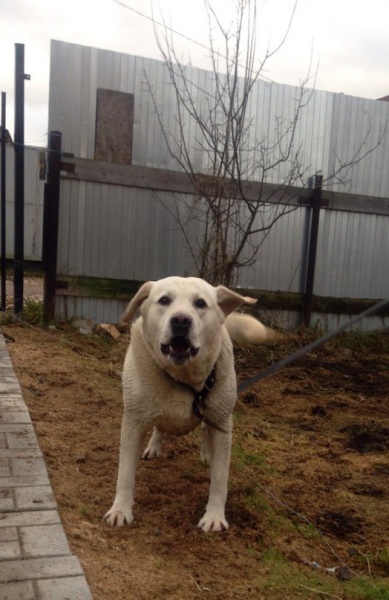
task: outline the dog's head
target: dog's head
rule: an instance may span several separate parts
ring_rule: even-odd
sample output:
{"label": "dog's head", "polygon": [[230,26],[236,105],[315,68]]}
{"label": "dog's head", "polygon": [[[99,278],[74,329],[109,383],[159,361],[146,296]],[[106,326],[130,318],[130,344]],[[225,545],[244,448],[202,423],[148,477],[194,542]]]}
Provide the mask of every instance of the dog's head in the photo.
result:
{"label": "dog's head", "polygon": [[184,365],[202,355],[219,343],[220,329],[226,316],[243,303],[250,304],[256,303],[255,299],[244,297],[223,286],[213,287],[202,279],[196,278],[169,277],[158,281],[145,283],[130,302],[122,317],[122,321],[130,321],[139,308],[143,319],[143,331],[147,341],[161,362],[178,366]]}

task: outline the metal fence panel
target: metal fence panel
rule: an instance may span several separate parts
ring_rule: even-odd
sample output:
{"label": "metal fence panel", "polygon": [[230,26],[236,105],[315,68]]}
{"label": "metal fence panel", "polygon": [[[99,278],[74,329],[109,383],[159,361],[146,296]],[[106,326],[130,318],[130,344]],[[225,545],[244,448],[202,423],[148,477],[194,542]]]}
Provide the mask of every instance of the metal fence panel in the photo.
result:
{"label": "metal fence panel", "polygon": [[[94,144],[97,88],[101,87],[134,94],[133,164],[160,168],[181,169],[168,151],[153,103],[157,105],[164,130],[171,140],[180,140],[174,88],[171,84],[166,65],[160,61],[56,41],[52,41],[51,58],[49,129],[63,131],[63,150],[79,157],[94,158]],[[338,171],[339,163],[352,163],[378,144],[389,120],[389,103],[306,89],[301,100],[303,107],[299,116],[293,142],[293,152],[302,151],[301,171],[306,185],[309,176],[321,170],[325,180]],[[248,109],[247,123],[250,130],[248,146],[252,148],[261,140],[269,149],[269,160],[274,161],[291,138],[286,136],[277,144],[279,127],[285,132],[293,119],[302,91],[297,87],[259,81],[254,86]],[[368,153],[365,159],[350,170],[344,170],[326,184],[328,189],[372,196],[389,197],[389,177],[387,168],[389,153],[389,135],[385,135],[375,152]],[[187,66],[185,71],[197,108],[207,114],[207,93],[212,93],[214,82],[212,73]],[[210,166],[205,153],[200,150],[200,129],[186,116],[183,125],[184,136],[191,154],[195,170],[206,172]],[[283,181],[290,167],[290,161],[282,161],[267,175],[267,181],[279,183]],[[249,168],[258,175],[259,154],[252,150]]]}
{"label": "metal fence panel", "polygon": [[[202,226],[188,215],[184,201],[172,194],[122,186],[63,179],[61,183],[60,226],[58,275],[124,279],[142,281],[174,274],[184,275],[193,272],[193,260],[184,237],[190,238],[193,247],[202,237]],[[52,41],[49,119],[49,128],[63,131],[63,150],[76,156],[93,159],[96,109],[96,91],[100,87],[134,94],[133,161],[135,165],[176,170],[181,168],[168,152],[155,109],[157,104],[164,130],[173,141],[179,139],[175,93],[165,64],[155,60]],[[308,175],[323,171],[326,189],[389,199],[389,134],[381,139],[389,118],[389,103],[373,101],[320,91],[305,90],[303,100],[307,104],[302,111],[295,130],[294,149],[302,152],[302,177],[306,185]],[[314,294],[324,296],[374,299],[389,295],[389,216],[328,209],[321,210]],[[255,263],[240,270],[238,283],[241,287],[263,290],[299,292],[304,290],[306,267],[304,259],[309,227],[309,208],[300,206],[278,220],[268,236],[257,235],[252,242],[259,252]],[[269,155],[269,161],[277,157],[277,127],[287,128],[294,117],[301,89],[294,87],[260,81],[254,86],[248,109],[248,148],[261,144],[276,145]],[[202,151],[199,127],[186,118],[183,128],[196,172],[209,172],[210,164],[207,155]],[[214,82],[209,72],[189,67],[185,70],[199,110],[207,111],[205,91],[212,93]],[[267,182],[281,183],[288,173],[288,161],[281,162],[266,178]],[[258,150],[247,154],[248,168],[260,178]],[[90,310],[92,299],[74,299],[78,310]],[[102,300],[94,304],[102,318],[107,314],[107,302]],[[351,167],[338,173],[340,161]],[[186,229],[184,236],[176,217]],[[332,182],[325,181],[332,174],[336,175]],[[274,207],[264,206],[270,214]]]}
{"label": "metal fence panel", "polygon": [[[40,149],[27,147],[26,146],[24,159],[25,169],[25,191],[24,216],[25,226],[24,249],[24,256],[25,260],[40,261],[42,256],[43,209],[43,201],[44,181],[40,180],[39,176],[40,168]],[[6,146],[6,256],[11,259],[14,254],[14,150],[13,146]]]}

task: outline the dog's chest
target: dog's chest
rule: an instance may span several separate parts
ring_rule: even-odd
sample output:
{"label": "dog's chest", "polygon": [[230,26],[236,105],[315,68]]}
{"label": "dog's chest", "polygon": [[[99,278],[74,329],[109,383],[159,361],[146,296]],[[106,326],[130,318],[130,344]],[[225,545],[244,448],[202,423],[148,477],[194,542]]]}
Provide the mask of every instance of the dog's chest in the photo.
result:
{"label": "dog's chest", "polygon": [[150,406],[150,412],[153,417],[153,424],[163,431],[177,433],[184,433],[193,429],[198,425],[198,420],[193,413],[192,406],[192,398],[191,393],[187,390],[183,389],[177,383],[177,386],[173,385],[170,390],[165,388],[155,395],[152,401],[152,406]]}

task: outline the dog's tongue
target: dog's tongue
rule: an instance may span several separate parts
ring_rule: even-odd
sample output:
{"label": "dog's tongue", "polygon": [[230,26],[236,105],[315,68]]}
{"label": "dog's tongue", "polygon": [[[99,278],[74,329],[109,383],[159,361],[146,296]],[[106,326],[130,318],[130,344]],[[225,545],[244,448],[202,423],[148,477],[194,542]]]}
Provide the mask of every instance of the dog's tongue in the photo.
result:
{"label": "dog's tongue", "polygon": [[188,341],[183,337],[174,337],[171,343],[171,348],[174,353],[174,354],[181,355],[179,354],[184,354],[188,351],[189,345]]}

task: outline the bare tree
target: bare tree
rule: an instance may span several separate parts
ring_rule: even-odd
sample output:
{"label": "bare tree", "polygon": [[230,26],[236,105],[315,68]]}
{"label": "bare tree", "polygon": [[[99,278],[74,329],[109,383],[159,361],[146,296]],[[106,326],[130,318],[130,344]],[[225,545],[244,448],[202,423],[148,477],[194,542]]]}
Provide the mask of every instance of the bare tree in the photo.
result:
{"label": "bare tree", "polygon": [[[168,151],[190,178],[194,191],[193,201],[183,197],[177,198],[175,218],[186,237],[197,275],[213,283],[235,284],[240,267],[254,265],[261,245],[273,226],[282,216],[296,208],[292,200],[308,182],[308,166],[303,167],[303,148],[297,144],[297,133],[302,112],[310,100],[313,90],[307,88],[309,74],[297,89],[290,107],[289,117],[282,119],[275,114],[274,120],[259,137],[254,137],[256,129],[250,105],[258,80],[262,77],[267,63],[285,42],[297,4],[293,8],[289,24],[281,41],[273,50],[268,49],[262,61],[258,62],[256,54],[257,13],[255,0],[235,0],[236,18],[232,26],[225,27],[213,9],[211,0],[203,0],[208,17],[210,58],[212,66],[207,88],[203,90],[190,79],[191,69],[179,61],[169,29],[166,25],[161,34],[155,29],[158,45],[166,65],[176,98],[175,116],[180,134],[174,138],[165,126],[152,87],[146,78]],[[200,225],[195,242],[187,236],[188,220],[196,220]],[[214,46],[215,29],[223,40],[224,46],[222,54]],[[339,179],[344,168],[340,162],[334,175]],[[187,136],[189,121],[196,133],[194,137]],[[178,205],[186,204],[186,216],[182,218]],[[361,160],[363,151],[357,152],[357,159]]]}

